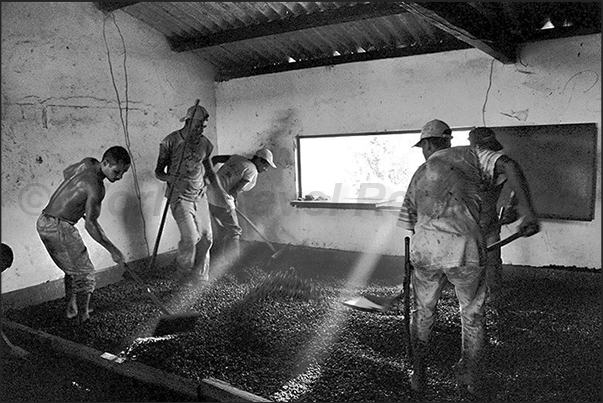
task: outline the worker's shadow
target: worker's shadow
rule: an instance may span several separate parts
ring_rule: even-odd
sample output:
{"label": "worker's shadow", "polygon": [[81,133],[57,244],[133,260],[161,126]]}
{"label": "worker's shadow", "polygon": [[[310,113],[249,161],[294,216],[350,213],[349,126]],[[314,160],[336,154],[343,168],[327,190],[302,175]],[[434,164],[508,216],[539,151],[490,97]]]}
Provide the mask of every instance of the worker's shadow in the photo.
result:
{"label": "worker's shadow", "polygon": [[122,244],[118,246],[126,256],[126,262],[129,256],[148,256],[150,247],[149,242],[149,235],[146,230],[146,224],[148,220],[146,212],[143,216],[142,201],[137,198],[135,194],[127,192],[120,195],[121,200],[119,212],[122,229]]}

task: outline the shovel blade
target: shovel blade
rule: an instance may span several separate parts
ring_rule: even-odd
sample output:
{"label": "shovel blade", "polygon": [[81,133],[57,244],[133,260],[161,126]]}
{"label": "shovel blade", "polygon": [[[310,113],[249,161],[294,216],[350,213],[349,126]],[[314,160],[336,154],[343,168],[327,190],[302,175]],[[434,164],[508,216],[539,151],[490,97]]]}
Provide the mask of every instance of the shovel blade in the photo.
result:
{"label": "shovel blade", "polygon": [[390,308],[386,306],[374,302],[362,296],[360,297],[344,301],[342,303],[347,306],[354,309],[363,311],[372,312],[383,312]]}
{"label": "shovel blade", "polygon": [[169,315],[164,315],[159,318],[159,322],[155,328],[153,335],[155,337],[159,337],[174,334],[190,332],[194,330],[200,316],[199,312],[186,312],[188,313]]}

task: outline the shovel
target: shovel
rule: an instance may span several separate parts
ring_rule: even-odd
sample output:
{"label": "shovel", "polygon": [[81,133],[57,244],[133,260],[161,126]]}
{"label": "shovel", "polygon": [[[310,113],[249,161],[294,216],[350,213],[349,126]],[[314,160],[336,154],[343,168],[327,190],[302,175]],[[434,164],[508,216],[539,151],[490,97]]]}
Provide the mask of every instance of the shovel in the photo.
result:
{"label": "shovel", "polygon": [[158,298],[152,293],[150,289],[143,281],[134,270],[130,269],[124,261],[124,266],[134,279],[140,285],[145,289],[153,301],[162,312],[163,314],[159,319],[154,331],[153,337],[159,337],[172,334],[189,332],[193,330],[199,318],[200,314],[194,311],[177,314],[172,314]]}
{"label": "shovel", "polygon": [[237,213],[251,226],[254,231],[258,234],[271,250],[274,253],[270,257],[271,260],[276,260],[292,243],[287,244],[286,246],[279,250],[277,250],[260,229],[244,214],[237,208],[235,208]]}
{"label": "shovel", "polygon": [[[345,305],[353,309],[371,312],[383,312],[387,311],[398,302],[403,299],[408,292],[406,284],[407,276],[410,270],[406,269],[405,271],[405,275],[403,291],[399,294],[392,297],[382,297],[369,294],[341,302]],[[487,251],[489,252],[506,245],[511,242],[523,236],[523,232],[517,232],[509,236],[488,246]],[[409,261],[407,261],[405,266],[409,266]],[[406,256],[408,256],[410,252],[406,251]]]}

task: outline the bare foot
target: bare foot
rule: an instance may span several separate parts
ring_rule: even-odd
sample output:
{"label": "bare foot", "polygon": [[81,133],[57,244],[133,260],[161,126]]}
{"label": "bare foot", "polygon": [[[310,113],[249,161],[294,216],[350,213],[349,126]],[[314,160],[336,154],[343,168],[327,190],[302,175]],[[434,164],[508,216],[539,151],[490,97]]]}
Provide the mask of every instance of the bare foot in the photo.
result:
{"label": "bare foot", "polygon": [[67,319],[71,319],[75,318],[78,314],[78,309],[76,305],[74,304],[68,304],[67,307],[66,311],[66,315]]}
{"label": "bare foot", "polygon": [[80,315],[79,320],[80,324],[86,322],[90,317],[90,309],[88,312],[84,312],[81,314]]}

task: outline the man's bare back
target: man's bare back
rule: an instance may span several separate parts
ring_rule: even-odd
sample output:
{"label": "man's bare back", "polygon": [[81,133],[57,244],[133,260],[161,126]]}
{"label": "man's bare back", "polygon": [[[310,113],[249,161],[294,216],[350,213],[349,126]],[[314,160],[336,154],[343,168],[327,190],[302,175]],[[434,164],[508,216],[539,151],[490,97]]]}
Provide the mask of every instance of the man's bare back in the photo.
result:
{"label": "man's bare back", "polygon": [[100,162],[93,158],[86,158],[76,164],[70,166],[64,172],[65,179],[51,197],[50,201],[44,210],[45,213],[60,219],[75,223],[86,214],[86,210],[88,203],[92,203],[92,207],[100,208],[100,205],[106,193],[103,181],[105,177],[100,168]]}

